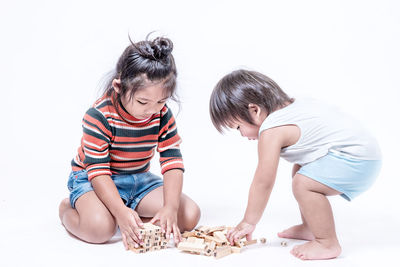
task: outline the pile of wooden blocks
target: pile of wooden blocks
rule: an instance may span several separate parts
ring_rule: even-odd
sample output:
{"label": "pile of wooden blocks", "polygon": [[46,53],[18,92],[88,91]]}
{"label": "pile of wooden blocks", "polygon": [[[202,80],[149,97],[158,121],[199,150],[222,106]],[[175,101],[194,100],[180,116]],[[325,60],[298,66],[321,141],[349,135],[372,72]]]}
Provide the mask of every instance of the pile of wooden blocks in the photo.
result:
{"label": "pile of wooden blocks", "polygon": [[230,227],[221,226],[213,227],[201,226],[190,232],[186,232],[182,234],[183,241],[178,244],[178,249],[190,253],[208,256],[213,256],[217,259],[228,255],[232,253],[240,253],[245,246],[252,244],[257,243],[257,240],[246,241],[242,240],[238,241],[232,247],[226,237],[227,232],[232,228]]}
{"label": "pile of wooden blocks", "polygon": [[158,250],[166,248],[167,244],[166,237],[165,239],[165,234],[162,233],[160,227],[152,224],[150,223],[144,223],[143,228],[144,229],[140,229],[140,233],[142,237],[143,243],[140,247],[136,248],[130,245],[128,248],[136,253],[145,253],[145,252]]}

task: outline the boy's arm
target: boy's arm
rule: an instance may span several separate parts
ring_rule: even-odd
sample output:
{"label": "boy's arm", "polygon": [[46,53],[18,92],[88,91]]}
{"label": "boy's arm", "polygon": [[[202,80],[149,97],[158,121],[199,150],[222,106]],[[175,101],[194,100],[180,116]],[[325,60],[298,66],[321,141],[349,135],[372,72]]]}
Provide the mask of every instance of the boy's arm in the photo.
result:
{"label": "boy's arm", "polygon": [[248,203],[243,221],[253,225],[257,224],[261,217],[269,199],[272,189],[274,185],[280,156],[280,151],[282,147],[282,140],[281,130],[279,127],[263,131],[260,135],[258,143],[258,164],[249,192]]}
{"label": "boy's arm", "polygon": [[281,148],[292,144],[290,126],[283,126],[265,130],[260,134],[258,144],[258,164],[249,192],[248,202],[245,214],[243,220],[233,229],[228,233],[227,237],[231,244],[244,236],[249,240],[251,239],[251,235],[260,219],[268,202],[272,189],[274,185],[279,161]]}

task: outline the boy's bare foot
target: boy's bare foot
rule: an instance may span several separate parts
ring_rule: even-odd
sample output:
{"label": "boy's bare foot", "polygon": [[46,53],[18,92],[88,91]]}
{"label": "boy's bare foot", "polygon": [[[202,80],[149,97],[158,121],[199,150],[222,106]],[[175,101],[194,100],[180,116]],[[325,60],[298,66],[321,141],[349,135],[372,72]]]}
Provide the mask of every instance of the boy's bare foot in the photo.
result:
{"label": "boy's bare foot", "polygon": [[308,227],[303,224],[299,224],[301,225],[296,225],[289,228],[279,233],[278,232],[278,237],[285,238],[295,239],[308,240],[314,240],[315,238],[311,231],[310,231]]}
{"label": "boy's bare foot", "polygon": [[318,260],[335,258],[340,255],[341,251],[341,247],[337,241],[329,241],[313,240],[301,245],[296,246],[290,251],[293,255],[303,260]]}
{"label": "boy's bare foot", "polygon": [[69,198],[66,198],[62,200],[59,206],[59,215],[61,222],[63,219],[63,218],[65,211],[69,208],[71,208],[71,204],[70,203]]}

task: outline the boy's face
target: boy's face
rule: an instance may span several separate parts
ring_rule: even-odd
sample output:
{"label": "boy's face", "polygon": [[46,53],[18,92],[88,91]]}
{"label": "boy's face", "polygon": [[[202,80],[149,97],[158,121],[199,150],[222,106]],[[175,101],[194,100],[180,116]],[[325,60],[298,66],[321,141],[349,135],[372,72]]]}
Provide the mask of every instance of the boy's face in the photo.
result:
{"label": "boy's face", "polygon": [[263,122],[267,116],[267,113],[261,108],[258,105],[254,104],[249,104],[248,106],[248,110],[250,117],[254,124],[252,124],[249,122],[242,119],[233,119],[229,127],[235,129],[239,130],[242,136],[246,137],[250,140],[257,140],[259,135],[259,130]]}
{"label": "boy's face", "polygon": [[231,124],[230,128],[235,129],[236,129],[240,132],[243,137],[247,137],[250,140],[257,140],[260,126],[256,125],[253,125],[245,121],[241,120],[236,120]]}

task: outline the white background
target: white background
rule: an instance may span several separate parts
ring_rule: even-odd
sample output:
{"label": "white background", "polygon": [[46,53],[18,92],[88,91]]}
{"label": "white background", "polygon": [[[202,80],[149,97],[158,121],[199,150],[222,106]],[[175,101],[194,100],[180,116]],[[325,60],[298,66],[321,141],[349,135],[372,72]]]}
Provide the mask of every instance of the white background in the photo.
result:
{"label": "white background", "polygon": [[[180,266],[187,265],[206,266],[280,265],[345,266],[399,266],[400,212],[399,204],[398,141],[400,46],[400,5],[398,1],[195,1],[2,1],[0,5],[1,149],[0,196],[0,266],[130,266],[149,265]],[[267,237],[268,243],[219,260],[180,253],[175,249],[138,255],[124,250],[117,235],[109,245],[91,245],[77,240],[67,234],[58,219],[58,203],[69,194],[66,185],[71,160],[80,142],[82,116],[99,94],[102,77],[111,70],[128,42],[128,34],[136,41],[144,39],[147,34],[155,30],[154,36],[164,35],[172,39],[179,76],[180,113],[173,103],[180,134],[183,139],[182,150],[186,167],[184,191],[198,203],[202,210],[201,225],[234,225],[240,220],[246,206],[248,189],[257,163],[256,144],[233,132],[220,135],[213,127],[208,114],[208,100],[214,85],[226,73],[242,67],[259,71],[271,77],[291,96],[307,95],[335,104],[361,120],[375,135],[380,142],[384,158],[383,168],[377,181],[371,189],[350,203],[339,197],[331,198],[343,252],[338,259],[327,261],[302,262],[289,254],[291,247],[300,242],[288,240],[288,247],[281,247],[277,232],[300,222],[297,206],[291,192],[290,164],[281,160],[276,184],[266,211],[255,232],[254,237]],[[151,171],[160,172],[156,158]]]}

